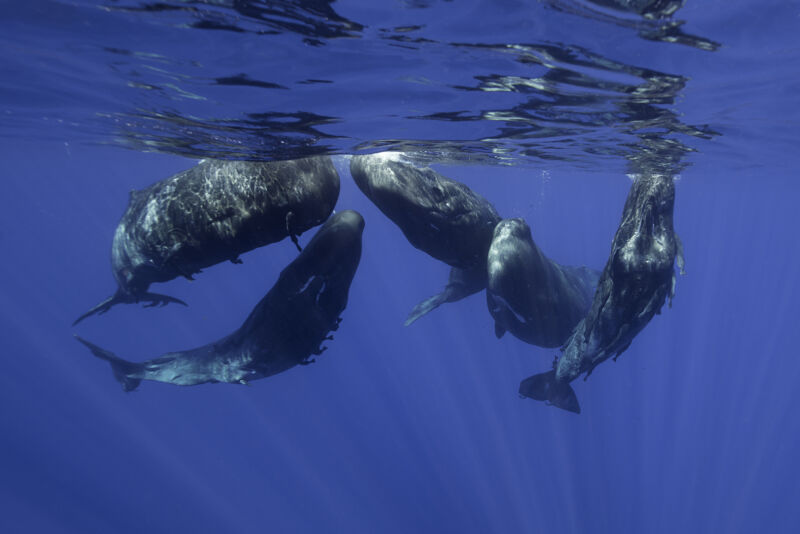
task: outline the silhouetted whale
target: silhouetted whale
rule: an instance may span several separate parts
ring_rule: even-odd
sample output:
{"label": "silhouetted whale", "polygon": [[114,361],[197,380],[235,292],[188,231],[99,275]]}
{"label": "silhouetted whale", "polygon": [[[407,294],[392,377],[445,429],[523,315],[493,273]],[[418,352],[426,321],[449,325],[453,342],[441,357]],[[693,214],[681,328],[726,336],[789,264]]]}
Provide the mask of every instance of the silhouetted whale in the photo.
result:
{"label": "silhouetted whale", "polygon": [[521,340],[542,347],[558,347],[564,344],[578,323],[588,313],[599,276],[599,272],[583,267],[562,266],[546,257],[532,239],[530,228],[521,218],[504,219],[495,227],[494,236],[488,254],[488,283],[486,292],[488,308],[495,321],[495,332],[498,338],[508,331]]}
{"label": "silhouetted whale", "polygon": [[143,379],[182,385],[193,385],[211,382],[244,383],[279,373],[299,364],[310,363],[309,356],[320,354],[325,348],[320,346],[338,326],[347,303],[349,289],[360,260],[364,220],[356,211],[346,210],[333,215],[319,230],[299,255],[281,273],[276,283],[254,309],[239,329],[220,340],[195,349],[170,353],[139,363],[129,362],[79,337],[77,339],[92,350],[94,355],[109,362],[114,375],[126,392],[135,389]]}
{"label": "silhouetted whale", "polygon": [[181,275],[189,279],[202,269],[227,260],[238,263],[240,254],[290,236],[297,245],[297,235],[323,222],[331,214],[339,193],[339,178],[330,157],[324,156],[285,161],[260,162],[205,160],[193,167],[139,191],[132,191],[128,206],[115,232],[112,248],[112,270],[118,285],[116,293],[78,318],[73,325],[91,315],[106,312],[115,304],[146,301],[151,306],[172,302],[185,303],[172,297],[146,292],[151,283],[168,281]]}
{"label": "silhouetted whale", "polygon": [[402,153],[381,153],[381,154],[353,156],[350,165],[351,174],[361,191],[388,217],[397,225],[413,246],[452,267],[448,283],[442,292],[427,299],[414,308],[406,321],[406,326],[443,303],[456,301],[479,291],[486,286],[486,258],[495,225],[501,220],[493,205],[467,187],[428,168],[419,168],[401,161]]}
{"label": "silhouetted whale", "polygon": [[623,210],[622,220],[613,241],[611,253],[600,279],[589,313],[579,324],[563,348],[561,357],[555,362],[553,370],[532,376],[522,381],[519,390],[521,395],[543,401],[572,412],[580,413],[580,407],[576,396],[569,383],[583,373],[588,377],[596,366],[611,357],[615,358],[627,348],[635,337],[661,309],[667,297],[671,299],[674,294],[675,280],[674,264],[677,256],[679,269],[683,272],[683,260],[680,242],[673,229],[674,183],[670,175],[639,176],[632,185]]}

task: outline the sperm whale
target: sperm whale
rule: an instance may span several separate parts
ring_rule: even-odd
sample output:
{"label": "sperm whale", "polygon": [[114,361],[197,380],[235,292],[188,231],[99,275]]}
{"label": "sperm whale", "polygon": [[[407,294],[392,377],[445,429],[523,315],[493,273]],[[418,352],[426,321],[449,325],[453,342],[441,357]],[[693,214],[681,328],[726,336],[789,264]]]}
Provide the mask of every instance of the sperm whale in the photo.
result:
{"label": "sperm whale", "polygon": [[588,312],[599,276],[598,272],[586,267],[563,266],[545,256],[533,240],[530,228],[521,218],[503,220],[495,227],[494,236],[488,254],[488,282],[486,294],[488,308],[495,321],[495,334],[500,338],[507,330],[524,342],[543,347],[559,347],[566,341],[578,323]]}
{"label": "sperm whale", "polygon": [[621,222],[613,240],[610,256],[603,271],[588,314],[580,322],[562,349],[562,355],[555,361],[553,370],[528,377],[520,383],[519,393],[524,396],[547,402],[557,407],[580,414],[580,406],[570,382],[585,372],[588,377],[596,366],[610,358],[616,358],[629,347],[635,337],[662,308],[667,298],[673,299],[676,279],[674,264],[683,272],[682,247],[673,227],[673,215],[675,188],[672,177],[664,175],[641,175],[632,184],[625,204]]}
{"label": "sperm whale", "polygon": [[485,199],[464,185],[427,168],[420,168],[401,160],[402,155],[398,153],[381,153],[379,154],[353,156],[350,165],[351,174],[361,191],[391,220],[399,227],[412,246],[445,263],[452,267],[448,282],[443,291],[423,301],[412,310],[404,324],[408,325],[445,302],[454,302],[484,289],[486,285],[486,259],[495,226],[501,219],[494,207]]}
{"label": "sperm whale", "polygon": [[300,364],[310,364],[312,356],[321,354],[325,348],[321,344],[332,337],[328,333],[338,329],[342,313],[346,307],[351,284],[360,261],[364,220],[358,212],[346,210],[335,214],[323,225],[299,255],[281,273],[276,283],[255,307],[239,329],[218,341],[190,350],[167,353],[159,357],[141,362],[130,362],[88,341],[76,336],[95,356],[110,363],[114,376],[125,391],[135,390],[143,379],[185,386],[217,382],[246,384],[253,380],[274,375]]}
{"label": "sperm whale", "polygon": [[184,302],[169,296],[148,292],[150,284],[168,281],[180,276],[190,279],[204,268],[229,260],[238,264],[240,255],[255,248],[279,241],[288,236],[297,244],[297,235],[323,222],[331,213],[337,200],[340,186],[338,175],[329,156],[322,156],[286,161],[262,162],[206,160],[191,168],[139,191],[131,191],[128,205],[115,231],[111,255],[112,271],[118,286],[116,293],[80,316],[73,325],[92,315],[104,313],[116,304],[143,302],[150,306]]}

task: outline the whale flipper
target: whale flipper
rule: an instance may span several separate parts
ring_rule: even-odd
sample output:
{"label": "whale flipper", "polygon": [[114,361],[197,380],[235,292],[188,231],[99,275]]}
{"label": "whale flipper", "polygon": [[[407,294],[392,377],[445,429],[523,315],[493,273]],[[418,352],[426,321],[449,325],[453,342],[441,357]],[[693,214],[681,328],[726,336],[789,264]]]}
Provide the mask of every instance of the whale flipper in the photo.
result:
{"label": "whale flipper", "polygon": [[455,302],[473,294],[483,288],[482,286],[477,288],[464,286],[465,285],[449,283],[442,292],[427,298],[415,306],[409,314],[403,326],[409,326],[418,319],[434,310],[444,303]]}
{"label": "whale flipper", "polygon": [[403,326],[409,326],[418,319],[437,308],[442,304],[455,302],[463,299],[485,288],[486,284],[486,279],[485,270],[480,267],[469,269],[465,269],[454,267],[450,270],[448,282],[444,289],[439,293],[424,300],[415,306],[409,314]]}
{"label": "whale flipper", "polygon": [[519,394],[536,400],[545,401],[557,407],[580,415],[580,406],[574,391],[571,387],[568,382],[561,382],[556,380],[555,371],[552,370],[547,372],[534,375],[525,379],[520,383]]}
{"label": "whale flipper", "polygon": [[421,317],[429,313],[440,306],[443,303],[448,302],[447,293],[447,288],[441,292],[428,298],[427,298],[415,306],[409,314],[403,325],[407,327]]}
{"label": "whale flipper", "polygon": [[137,388],[141,381],[139,378],[134,378],[130,376],[141,368],[141,364],[127,361],[104,349],[76,335],[76,339],[90,349],[95,356],[101,359],[108,361],[111,365],[112,371],[114,376],[121,385],[124,391],[132,391]]}
{"label": "whale flipper", "polygon": [[144,307],[164,306],[169,303],[176,303],[188,306],[185,302],[177,298],[166,295],[148,292],[135,296],[129,296],[117,291],[117,293],[101,302],[77,318],[72,324],[73,327],[86,318],[96,314],[99,315],[106,313],[115,305],[123,303],[128,303],[145,302]]}

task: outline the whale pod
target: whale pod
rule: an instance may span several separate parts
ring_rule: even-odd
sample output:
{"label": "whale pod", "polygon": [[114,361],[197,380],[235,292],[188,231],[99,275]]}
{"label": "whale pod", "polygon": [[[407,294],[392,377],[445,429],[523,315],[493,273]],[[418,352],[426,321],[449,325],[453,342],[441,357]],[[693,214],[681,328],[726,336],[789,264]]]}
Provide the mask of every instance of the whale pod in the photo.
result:
{"label": "whale pod", "polygon": [[325,350],[321,345],[338,326],[347,303],[350,286],[360,261],[364,220],[356,211],[346,210],[334,215],[323,225],[298,256],[281,273],[276,283],[256,306],[238,330],[220,340],[191,350],[168,353],[160,357],[137,363],[124,360],[112,353],[76,336],[95,356],[109,362],[115,377],[126,391],[134,390],[143,379],[181,385],[193,385],[212,382],[247,383],[253,380],[274,375],[297,365],[311,363],[311,357]]}
{"label": "whale pod", "polygon": [[339,178],[330,157],[324,156],[285,161],[263,162],[204,160],[193,167],[141,190],[131,192],[129,203],[115,231],[111,257],[113,275],[118,285],[116,293],[78,318],[73,325],[91,315],[105,313],[115,304],[144,302],[151,306],[173,302],[186,304],[172,297],[148,292],[149,285],[183,276],[190,279],[204,268],[229,260],[238,264],[240,254],[289,237],[297,244],[297,236],[327,219],[333,209],[339,194]]}
{"label": "whale pod", "polygon": [[543,347],[560,347],[568,338],[577,324],[588,312],[599,276],[598,272],[585,267],[562,266],[545,256],[533,240],[530,228],[521,218],[502,220],[495,228],[493,240],[489,249],[487,267],[488,271],[487,302],[490,313],[495,320],[495,334],[500,338],[507,330],[524,342]]}
{"label": "whale pod", "polygon": [[406,326],[443,303],[457,301],[483,289],[486,284],[486,259],[494,228],[501,219],[494,207],[485,199],[464,185],[427,168],[419,168],[400,160],[402,153],[381,153],[379,154],[353,156],[350,165],[351,174],[360,190],[391,220],[396,224],[414,247],[452,267],[448,284],[442,292],[427,299],[414,308],[406,321]]}
{"label": "whale pod", "polygon": [[667,298],[672,299],[675,283],[674,265],[677,257],[679,267],[683,273],[682,247],[673,227],[673,214],[675,189],[672,177],[663,175],[643,175],[636,178],[631,187],[623,211],[622,219],[612,243],[611,253],[603,271],[588,314],[581,320],[564,346],[553,370],[530,377],[522,381],[519,391],[521,395],[543,401],[575,413],[580,413],[580,406],[569,383],[584,373],[588,377],[596,366],[611,357],[615,359],[626,350],[636,336],[661,309]]}

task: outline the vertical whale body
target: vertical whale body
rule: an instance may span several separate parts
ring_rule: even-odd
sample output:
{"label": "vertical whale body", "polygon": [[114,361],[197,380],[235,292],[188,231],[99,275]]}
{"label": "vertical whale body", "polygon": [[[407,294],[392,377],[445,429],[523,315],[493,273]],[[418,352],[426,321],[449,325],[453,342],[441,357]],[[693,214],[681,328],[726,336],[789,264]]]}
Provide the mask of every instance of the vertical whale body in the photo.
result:
{"label": "vertical whale body", "polygon": [[462,184],[427,168],[419,168],[399,160],[402,154],[382,154],[352,156],[350,167],[351,174],[358,187],[386,216],[396,224],[414,247],[452,267],[448,283],[443,292],[427,299],[414,308],[406,321],[406,326],[443,303],[457,301],[483,289],[486,284],[486,259],[495,226],[501,219],[494,207],[485,199]]}
{"label": "vertical whale body", "polygon": [[562,266],[545,256],[533,240],[530,228],[521,218],[503,220],[495,227],[494,236],[488,254],[488,265],[487,306],[495,321],[495,332],[499,338],[507,331],[524,342],[543,347],[559,347],[567,340],[577,324],[588,312],[599,276],[599,272],[583,267]]}
{"label": "vertical whale body", "polygon": [[603,271],[588,314],[580,321],[562,350],[562,354],[551,371],[532,376],[522,381],[519,392],[524,396],[548,402],[556,406],[577,413],[581,412],[578,401],[569,383],[585,372],[587,377],[596,366],[610,358],[615,358],[627,349],[635,337],[661,309],[666,300],[674,295],[675,279],[674,265],[677,258],[679,269],[683,272],[682,248],[673,226],[675,187],[671,175],[643,175],[636,178],[630,189],[623,211],[622,219],[614,238],[610,255]]}

